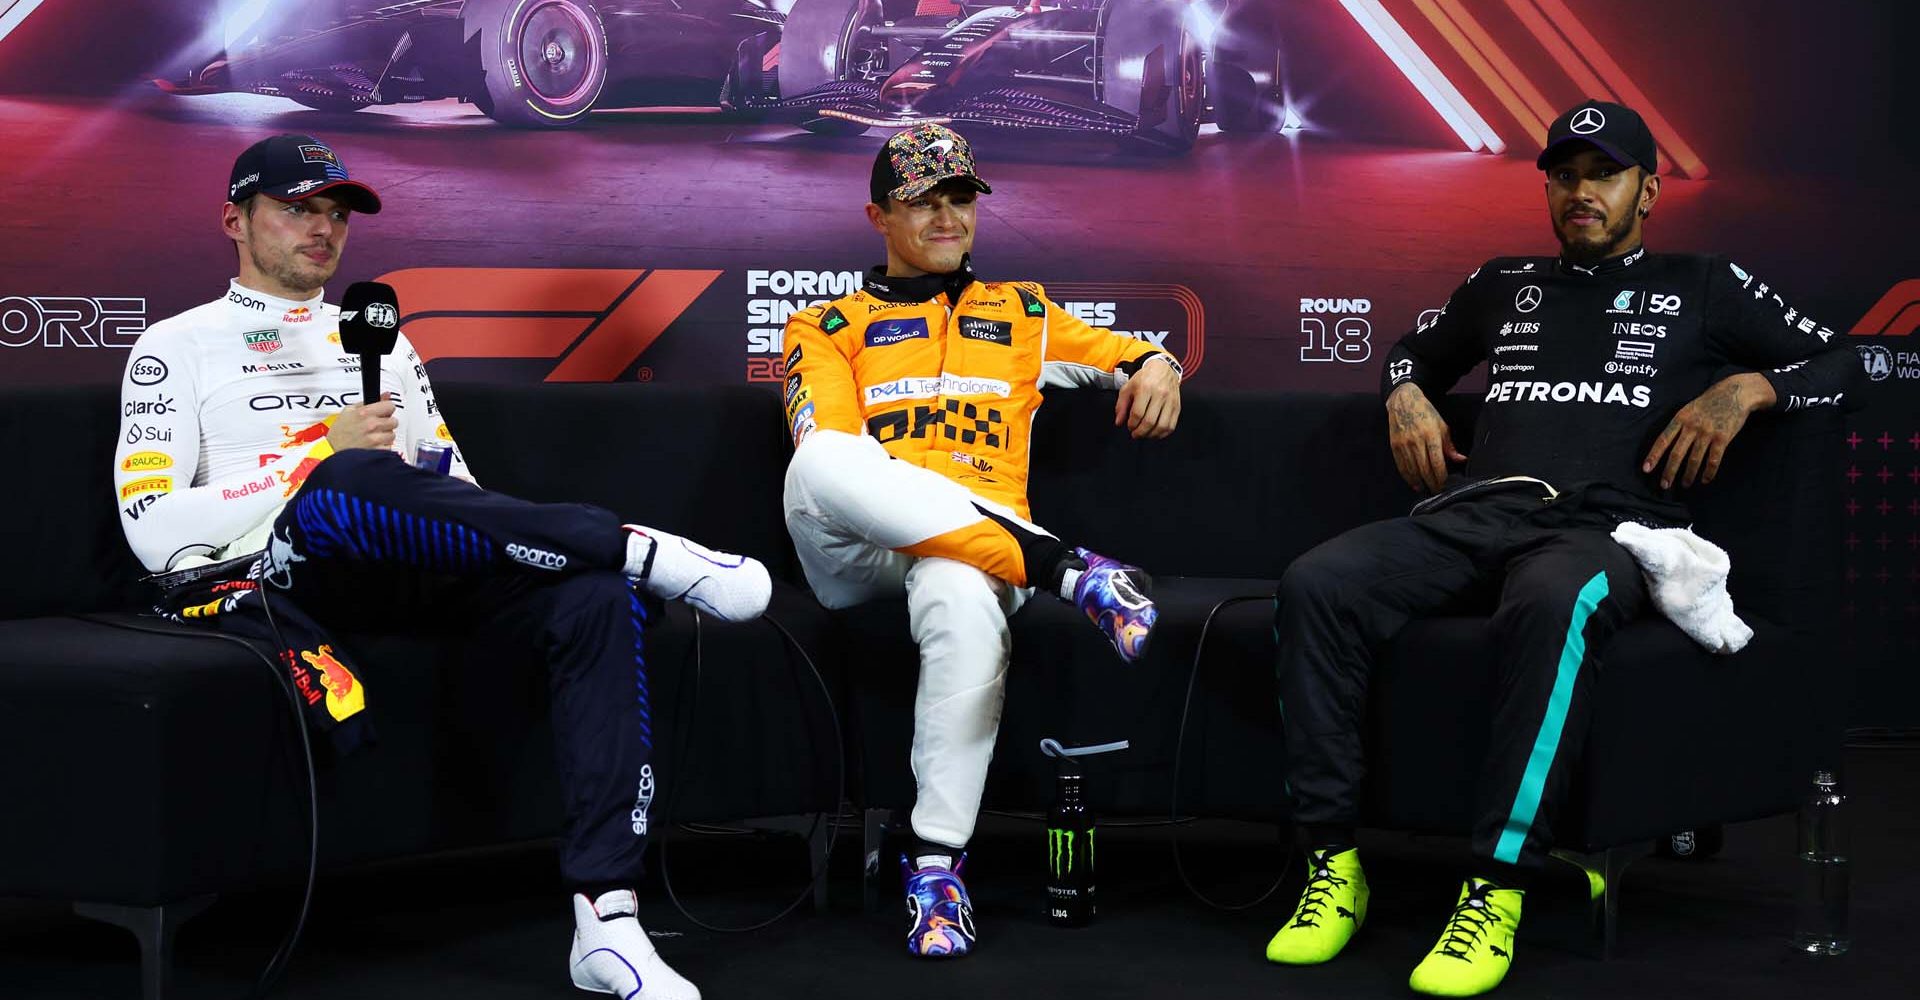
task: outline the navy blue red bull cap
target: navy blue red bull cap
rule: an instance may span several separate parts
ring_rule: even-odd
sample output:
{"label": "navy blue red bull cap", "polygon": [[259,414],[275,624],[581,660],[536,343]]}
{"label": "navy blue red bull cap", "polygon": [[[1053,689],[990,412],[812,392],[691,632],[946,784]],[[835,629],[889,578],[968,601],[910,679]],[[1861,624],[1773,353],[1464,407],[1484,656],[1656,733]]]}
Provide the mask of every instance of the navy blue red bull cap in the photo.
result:
{"label": "navy blue red bull cap", "polygon": [[324,193],[340,200],[357,212],[376,215],[381,209],[381,199],[369,185],[352,179],[337,155],[327,144],[310,135],[281,134],[259,141],[240,154],[233,166],[227,201],[238,202],[257,193],[286,203]]}

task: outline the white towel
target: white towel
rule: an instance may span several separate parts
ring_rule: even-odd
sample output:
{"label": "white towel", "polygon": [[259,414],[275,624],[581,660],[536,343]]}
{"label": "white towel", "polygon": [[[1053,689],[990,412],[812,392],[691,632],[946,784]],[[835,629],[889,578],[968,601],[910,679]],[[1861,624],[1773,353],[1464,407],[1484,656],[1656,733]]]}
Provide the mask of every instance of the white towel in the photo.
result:
{"label": "white towel", "polygon": [[1731,563],[1726,551],[1694,533],[1690,528],[1650,528],[1634,522],[1623,522],[1612,532],[1612,538],[1628,550],[1640,564],[1651,595],[1659,610],[1703,647],[1714,653],[1729,654],[1740,651],[1752,637],[1754,631],[1736,615],[1726,584]]}

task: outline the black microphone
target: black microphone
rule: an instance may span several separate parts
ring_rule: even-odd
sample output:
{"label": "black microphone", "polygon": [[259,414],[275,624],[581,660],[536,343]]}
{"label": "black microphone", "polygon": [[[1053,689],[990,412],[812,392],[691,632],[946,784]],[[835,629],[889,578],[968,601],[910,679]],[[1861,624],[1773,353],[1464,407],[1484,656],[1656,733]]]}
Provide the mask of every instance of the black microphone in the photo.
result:
{"label": "black microphone", "polygon": [[360,356],[363,405],[380,401],[380,359],[392,352],[399,333],[399,314],[395,289],[384,282],[354,282],[347,288],[342,300],[339,321],[340,344],[345,352]]}

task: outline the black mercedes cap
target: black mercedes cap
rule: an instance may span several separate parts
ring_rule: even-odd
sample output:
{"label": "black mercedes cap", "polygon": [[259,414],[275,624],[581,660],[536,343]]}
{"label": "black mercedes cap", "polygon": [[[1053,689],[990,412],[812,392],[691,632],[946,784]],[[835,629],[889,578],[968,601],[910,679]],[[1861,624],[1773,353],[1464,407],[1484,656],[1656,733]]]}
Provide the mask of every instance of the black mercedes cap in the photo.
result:
{"label": "black mercedes cap", "polygon": [[370,186],[350,178],[339,158],[329,146],[313,136],[297,134],[281,134],[259,141],[240,154],[233,165],[227,201],[236,202],[257,193],[281,201],[292,201],[326,192],[341,200],[356,212],[376,214],[382,209],[379,197]]}
{"label": "black mercedes cap", "polygon": [[1537,167],[1543,170],[1572,151],[1567,148],[1579,143],[1586,143],[1598,148],[1623,165],[1639,165],[1649,173],[1657,173],[1657,150],[1654,138],[1639,114],[1626,106],[1590,99],[1565,112],[1549,128],[1546,145],[1536,161]]}

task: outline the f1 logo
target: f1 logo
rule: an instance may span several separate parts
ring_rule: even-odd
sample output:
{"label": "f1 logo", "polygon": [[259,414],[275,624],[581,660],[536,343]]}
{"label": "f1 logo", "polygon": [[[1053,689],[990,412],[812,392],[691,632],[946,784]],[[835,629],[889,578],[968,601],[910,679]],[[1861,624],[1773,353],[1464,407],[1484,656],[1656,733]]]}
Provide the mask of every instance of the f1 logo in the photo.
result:
{"label": "f1 logo", "polygon": [[1853,327],[1851,336],[1908,336],[1920,328],[1920,278],[1903,280],[1892,287]]}
{"label": "f1 logo", "polygon": [[717,270],[486,268],[418,268],[392,272],[377,279],[393,286],[409,312],[403,317],[408,335],[423,363],[440,358],[559,358],[545,382],[596,382],[617,380],[723,273]]}

